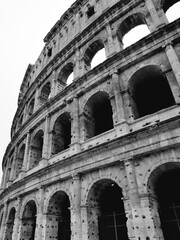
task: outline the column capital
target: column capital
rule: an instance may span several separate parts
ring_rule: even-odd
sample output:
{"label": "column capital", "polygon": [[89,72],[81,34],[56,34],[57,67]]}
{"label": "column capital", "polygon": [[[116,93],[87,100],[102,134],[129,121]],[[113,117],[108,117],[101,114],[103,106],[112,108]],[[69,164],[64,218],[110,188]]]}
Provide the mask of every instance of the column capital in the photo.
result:
{"label": "column capital", "polygon": [[170,46],[170,47],[174,45],[172,41],[168,40],[164,41],[164,43],[162,44],[162,48],[165,49],[165,48]]}

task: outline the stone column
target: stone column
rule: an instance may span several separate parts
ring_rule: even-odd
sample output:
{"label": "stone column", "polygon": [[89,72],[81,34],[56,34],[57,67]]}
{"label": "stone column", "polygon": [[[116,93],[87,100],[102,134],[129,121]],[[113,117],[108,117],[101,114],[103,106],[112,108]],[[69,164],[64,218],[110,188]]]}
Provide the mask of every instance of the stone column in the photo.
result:
{"label": "stone column", "polygon": [[125,120],[124,106],[122,97],[120,88],[119,79],[118,72],[114,72],[112,75],[113,87],[115,98],[116,106],[117,110],[117,114],[118,122],[126,121]]}
{"label": "stone column", "polygon": [[[172,69],[174,74],[177,81],[178,86],[180,87],[180,62],[176,53],[173,47],[171,42],[169,42],[165,44],[164,49],[165,47],[165,52],[166,54]],[[180,99],[179,94],[178,92],[178,97],[176,92],[175,94],[173,87],[172,89],[171,83],[169,83],[175,99],[176,103],[180,103]]]}
{"label": "stone column", "polygon": [[80,127],[79,120],[80,122],[79,117],[79,100],[76,96],[73,100],[73,115],[72,119],[71,134],[72,138],[71,136],[71,148],[74,149],[72,150],[77,152],[80,151]]}
{"label": "stone column", "polygon": [[8,209],[8,203],[6,202],[4,206],[3,219],[2,220],[0,234],[0,240],[3,240],[5,236],[5,233],[6,221]]}
{"label": "stone column", "polygon": [[154,24],[154,29],[158,28],[159,27],[163,27],[161,26],[165,25],[165,23],[161,21],[161,20],[158,15],[158,13],[156,9],[152,0],[146,0],[145,2],[148,10],[150,14],[152,20]]}
{"label": "stone column", "polygon": [[[72,240],[81,240],[82,238],[81,233],[82,232],[81,227],[81,180],[79,175],[78,174],[73,176],[73,198],[71,210],[71,222]],[[83,239],[84,240],[84,237]]]}
{"label": "stone column", "polygon": [[56,96],[57,92],[57,79],[56,72],[57,71],[53,70],[52,75],[51,87],[51,91],[50,98],[54,98],[52,97]]}
{"label": "stone column", "polygon": [[2,193],[4,189],[4,185],[5,177],[6,170],[5,169],[2,171],[2,175],[0,189],[0,195]]}
{"label": "stone column", "polygon": [[125,118],[125,114],[124,107],[125,107],[123,101],[120,85],[118,72],[114,72],[112,75],[113,90],[115,98],[116,108],[116,115],[117,123],[115,124],[116,130],[118,135],[121,135],[130,131],[129,130],[128,124]]}
{"label": "stone column", "polygon": [[44,210],[44,189],[40,188],[39,190],[38,203],[39,203],[37,209],[36,225],[35,236],[35,240],[39,240],[44,239],[43,236],[43,229],[45,228],[44,221],[43,208]]}
{"label": "stone column", "polygon": [[42,159],[47,161],[47,160],[49,157],[49,132],[50,122],[50,118],[48,114],[45,119],[45,126],[44,135],[43,146],[42,155]]}
{"label": "stone column", "polygon": [[34,109],[34,113],[40,106],[40,91],[39,87],[36,88],[35,96]]}
{"label": "stone column", "polygon": [[28,170],[27,166],[28,168],[29,153],[30,138],[30,132],[27,132],[25,147],[24,157],[23,162],[22,168],[20,174],[20,176],[21,178],[25,176],[25,172]]}
{"label": "stone column", "polygon": [[111,27],[108,23],[106,26],[107,36],[108,34],[107,38],[107,42],[105,44],[105,48],[106,56],[107,58],[114,54],[115,52],[116,54],[115,47],[113,37]]}
{"label": "stone column", "polygon": [[82,76],[86,71],[85,67],[85,63],[80,50],[78,48],[76,51],[75,59],[74,74],[74,81],[78,78]]}
{"label": "stone column", "polygon": [[[7,165],[4,171],[3,178],[2,188],[5,189],[6,187],[7,181],[8,167]],[[8,158],[8,160],[9,160],[9,159]]]}
{"label": "stone column", "polygon": [[17,205],[15,217],[14,222],[13,232],[12,236],[12,240],[17,240],[19,235],[20,227],[20,222],[21,224],[20,217],[21,201],[21,200],[20,196],[17,200]]}
{"label": "stone column", "polygon": [[164,240],[164,239],[161,227],[160,219],[158,211],[158,204],[157,200],[155,196],[149,193],[145,193],[147,194],[140,195],[141,205],[143,209],[143,217],[147,234],[146,239],[160,240]]}
{"label": "stone column", "polygon": [[88,240],[90,239],[88,235],[88,207],[86,206],[81,206],[81,215],[82,229],[81,227],[82,231],[82,239],[84,240]]}
{"label": "stone column", "polygon": [[128,228],[128,234],[132,236],[130,238],[138,240],[141,239],[148,239],[146,238],[147,236],[143,218],[143,214],[140,202],[140,198],[139,195],[137,182],[136,178],[135,167],[133,161],[133,159],[130,160],[126,161],[125,162],[124,164],[127,178],[129,197],[130,211],[128,214],[126,209],[127,218],[128,218],[127,222],[127,226],[134,226],[133,227],[133,229],[129,229],[129,227]]}

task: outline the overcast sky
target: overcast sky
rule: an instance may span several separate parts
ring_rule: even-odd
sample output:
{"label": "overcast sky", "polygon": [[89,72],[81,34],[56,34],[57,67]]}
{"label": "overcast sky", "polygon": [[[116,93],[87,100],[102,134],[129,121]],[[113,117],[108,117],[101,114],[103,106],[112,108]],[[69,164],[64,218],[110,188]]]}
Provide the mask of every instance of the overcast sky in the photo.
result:
{"label": "overcast sky", "polygon": [[21,0],[0,0],[0,73],[0,144],[0,176],[1,174],[1,162],[6,148],[10,140],[10,130],[12,122],[17,106],[17,100],[20,87],[22,81],[26,70],[29,63],[34,64],[44,46],[43,39],[64,12],[70,7],[74,0],[33,0],[29,1]]}
{"label": "overcast sky", "polygon": [[[1,33],[0,42],[0,111],[1,115],[0,120],[0,179],[1,177],[1,162],[6,148],[10,140],[10,131],[12,122],[17,106],[18,93],[26,70],[29,63],[34,64],[44,46],[43,39],[62,14],[70,7],[74,0],[33,0],[29,1],[21,0],[0,0],[0,35]],[[179,15],[180,10],[176,9]]]}

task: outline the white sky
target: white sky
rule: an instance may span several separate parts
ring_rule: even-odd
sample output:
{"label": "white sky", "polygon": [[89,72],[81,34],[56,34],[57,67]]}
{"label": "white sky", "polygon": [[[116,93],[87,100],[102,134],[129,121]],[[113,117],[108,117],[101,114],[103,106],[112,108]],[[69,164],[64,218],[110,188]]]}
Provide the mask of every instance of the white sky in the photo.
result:
{"label": "white sky", "polygon": [[[26,70],[29,63],[34,64],[44,46],[43,39],[62,14],[68,9],[75,0],[33,0],[29,1],[21,0],[0,0],[0,35],[1,33],[0,42],[0,111],[1,115],[0,120],[0,180],[1,178],[1,162],[7,146],[10,141],[10,131],[12,122],[17,106],[18,93]],[[176,12],[180,12],[180,9]]]}
{"label": "white sky", "polygon": [[18,95],[21,83],[28,65],[30,63],[34,64],[44,46],[43,39],[60,17],[72,4],[75,0],[33,0],[29,1],[21,0],[0,0],[0,73],[0,114],[1,112],[0,121],[0,179],[1,177],[1,162],[6,148],[10,140],[10,130],[12,122],[17,106]]}

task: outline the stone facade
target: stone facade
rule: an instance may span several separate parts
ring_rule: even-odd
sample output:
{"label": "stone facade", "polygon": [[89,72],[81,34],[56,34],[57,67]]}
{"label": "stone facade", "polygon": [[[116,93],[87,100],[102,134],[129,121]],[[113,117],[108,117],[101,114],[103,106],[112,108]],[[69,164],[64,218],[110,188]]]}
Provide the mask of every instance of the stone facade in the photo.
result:
{"label": "stone facade", "polygon": [[[180,19],[168,24],[165,12],[177,1],[159,0],[77,0],[63,15],[44,38],[45,46],[35,64],[28,66],[20,90],[17,110],[12,124],[11,139],[3,159],[3,175],[0,198],[0,240],[51,240],[55,239],[70,240],[175,240],[180,239],[180,233],[178,220],[180,201],[178,194],[178,185],[180,178],[180,109],[179,105],[180,101]],[[150,34],[123,50],[123,38],[128,31],[141,24],[147,24]],[[104,47],[107,59],[97,66],[91,69],[91,62],[96,53]],[[72,83],[68,85],[67,80],[72,72],[74,77]]]}

